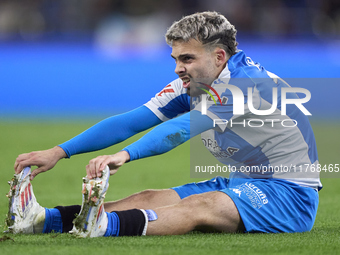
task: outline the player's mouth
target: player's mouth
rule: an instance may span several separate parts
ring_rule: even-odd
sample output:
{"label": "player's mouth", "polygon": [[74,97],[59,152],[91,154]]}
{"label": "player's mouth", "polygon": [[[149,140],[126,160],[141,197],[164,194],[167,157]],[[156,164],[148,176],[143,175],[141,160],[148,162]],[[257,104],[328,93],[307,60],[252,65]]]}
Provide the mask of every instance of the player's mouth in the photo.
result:
{"label": "player's mouth", "polygon": [[185,88],[189,88],[190,84],[190,78],[186,77],[182,77],[184,78],[181,78],[183,82],[183,87]]}

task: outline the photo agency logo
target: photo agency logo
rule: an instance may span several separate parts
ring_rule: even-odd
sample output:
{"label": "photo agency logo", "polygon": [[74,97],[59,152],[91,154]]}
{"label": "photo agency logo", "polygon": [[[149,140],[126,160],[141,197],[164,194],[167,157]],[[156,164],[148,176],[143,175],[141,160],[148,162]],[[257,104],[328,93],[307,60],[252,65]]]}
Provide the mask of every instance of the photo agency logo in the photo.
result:
{"label": "photo agency logo", "polygon": [[[245,127],[262,127],[266,123],[270,123],[273,128],[277,122],[284,127],[294,127],[298,125],[298,121],[287,116],[287,105],[295,105],[304,115],[309,116],[313,115],[302,105],[309,101],[311,97],[310,91],[304,88],[294,87],[282,87],[280,96],[281,100],[280,111],[281,118],[245,118],[241,121],[236,122],[235,120],[231,119],[230,120],[224,119],[213,119],[215,128],[216,125],[230,125],[230,127],[237,125],[242,125]],[[241,116],[245,114],[245,106],[253,115],[260,116],[279,116],[274,112],[278,110],[278,87],[272,87],[272,96],[270,105],[271,105],[269,109],[257,109],[254,106],[254,87],[247,87],[247,103],[245,104],[245,98],[244,94],[240,88],[225,82],[219,79],[214,84],[224,84],[219,87],[223,91],[230,90],[232,97],[232,107],[234,116]],[[223,107],[231,107],[226,105],[228,98],[224,96],[221,98],[216,89],[204,83],[200,83],[207,88],[198,88],[206,92],[201,97],[201,115],[207,115],[207,111],[213,100],[215,106],[219,105]],[[296,93],[304,94],[304,98],[299,98]],[[294,97],[287,95],[290,93],[294,93]],[[209,91],[210,89],[214,94],[214,95]]]}

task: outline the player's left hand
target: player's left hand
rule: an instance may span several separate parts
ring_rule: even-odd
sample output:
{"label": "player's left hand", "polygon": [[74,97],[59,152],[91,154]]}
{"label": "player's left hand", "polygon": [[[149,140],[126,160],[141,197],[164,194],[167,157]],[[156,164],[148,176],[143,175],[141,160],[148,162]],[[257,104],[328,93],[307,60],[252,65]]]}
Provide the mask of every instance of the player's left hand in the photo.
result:
{"label": "player's left hand", "polygon": [[126,162],[130,160],[130,156],[128,152],[124,151],[121,151],[113,155],[109,155],[99,156],[91,160],[90,161],[88,165],[86,166],[87,178],[92,179],[92,178],[101,177],[102,173],[107,164],[109,166],[110,170],[110,175],[111,175],[115,174],[122,165]]}

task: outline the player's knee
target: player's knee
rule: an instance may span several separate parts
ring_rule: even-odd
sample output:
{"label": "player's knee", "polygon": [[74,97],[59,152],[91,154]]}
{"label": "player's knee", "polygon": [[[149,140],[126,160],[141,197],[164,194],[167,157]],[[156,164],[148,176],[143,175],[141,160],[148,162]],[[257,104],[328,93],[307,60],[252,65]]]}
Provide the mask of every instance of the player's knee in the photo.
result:
{"label": "player's knee", "polygon": [[210,223],[218,222],[222,222],[228,227],[235,222],[239,222],[239,215],[237,210],[234,204],[230,198],[226,194],[219,192],[210,192],[206,193],[189,196],[181,201],[182,205],[187,209],[188,214],[187,216],[194,220],[197,225],[214,225]]}
{"label": "player's knee", "polygon": [[182,200],[188,207],[195,208],[206,208],[212,206],[214,203],[214,201],[208,196],[204,193],[205,194],[198,194],[192,195]]}
{"label": "player's knee", "polygon": [[207,213],[208,209],[213,207],[215,203],[206,196],[201,194],[195,194],[197,195],[192,195],[182,200],[181,203],[183,206],[187,208],[188,217],[193,218],[191,219],[195,218],[196,221],[201,223]]}

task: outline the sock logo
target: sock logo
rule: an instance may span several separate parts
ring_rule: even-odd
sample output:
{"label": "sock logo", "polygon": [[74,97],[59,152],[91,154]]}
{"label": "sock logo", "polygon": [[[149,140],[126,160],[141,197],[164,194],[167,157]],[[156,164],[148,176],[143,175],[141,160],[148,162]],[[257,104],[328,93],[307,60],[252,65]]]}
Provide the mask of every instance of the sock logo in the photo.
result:
{"label": "sock logo", "polygon": [[145,211],[147,215],[149,223],[150,221],[154,221],[158,219],[158,217],[155,211],[151,210],[145,210]]}

